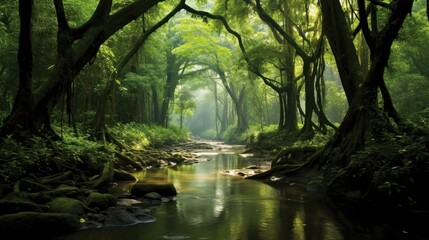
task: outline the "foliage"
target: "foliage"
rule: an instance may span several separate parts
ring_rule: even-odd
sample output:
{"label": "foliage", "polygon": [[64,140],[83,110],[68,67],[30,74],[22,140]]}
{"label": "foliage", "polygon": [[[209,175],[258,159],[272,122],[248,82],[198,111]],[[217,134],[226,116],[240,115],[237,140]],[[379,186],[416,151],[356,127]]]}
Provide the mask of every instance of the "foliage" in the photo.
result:
{"label": "foliage", "polygon": [[[62,137],[62,141],[51,142],[39,137],[33,137],[24,143],[16,140],[11,137],[5,138],[0,148],[0,170],[1,182],[8,183],[27,176],[31,173],[42,173],[49,175],[59,171],[66,171],[76,169],[83,169],[96,172],[101,170],[106,160],[114,158],[114,154],[117,149],[113,144],[105,144],[90,140],[89,135],[75,136],[72,129],[68,127],[62,127],[62,129],[57,125],[53,125],[54,130],[61,133]],[[187,140],[190,134],[187,131],[174,126],[167,128],[154,125],[147,125],[133,123],[129,124],[118,124],[110,129],[113,134],[121,141],[135,148],[155,147]]]}
{"label": "foliage", "polygon": [[174,109],[177,114],[184,115],[192,115],[193,111],[196,107],[196,103],[193,101],[193,97],[190,91],[187,87],[183,86],[179,86],[175,97],[177,98],[175,104],[175,109]]}
{"label": "foliage", "polygon": [[17,10],[18,9],[18,5],[17,1],[5,1],[0,6],[0,76],[0,90],[2,94],[0,98],[0,111],[9,111],[12,107],[14,94],[18,86],[18,81],[10,81],[18,78],[18,64],[17,60],[18,40],[19,18]]}
{"label": "foliage", "polygon": [[217,134],[215,129],[207,129],[207,130],[202,133],[201,132],[201,137],[204,139],[213,140],[217,139]]}
{"label": "foliage", "polygon": [[333,134],[333,130],[329,130],[327,134],[316,133],[312,139],[304,140],[300,140],[300,139],[297,133],[291,133],[287,131],[283,130],[278,130],[277,125],[272,125],[268,126],[265,126],[261,132],[260,126],[253,126],[243,135],[242,139],[245,139],[249,147],[258,147],[264,149],[278,151],[282,149],[291,148],[295,148],[308,147],[319,148],[323,146],[330,138]]}
{"label": "foliage", "polygon": [[295,141],[292,145],[293,147],[308,146],[320,148],[324,146],[327,143],[334,133],[332,129],[329,129],[327,134],[323,134],[319,132],[315,133],[314,137],[312,139],[304,140],[299,140]]}
{"label": "foliage", "polygon": [[345,93],[340,86],[333,81],[326,81],[326,99],[324,111],[330,121],[337,123],[340,123],[345,115],[347,111],[348,107],[347,99],[346,98]]}
{"label": "foliage", "polygon": [[139,150],[144,148],[145,147],[149,146],[149,141],[147,136],[145,132],[142,130],[140,125],[135,123],[131,123],[127,124],[118,124],[112,127],[108,130],[122,142],[129,146],[130,146],[134,149]]}
{"label": "foliage", "polygon": [[235,134],[237,129],[237,125],[231,125],[233,126],[229,126],[226,131],[222,134],[221,139],[228,143],[233,143],[242,142],[242,139],[241,141],[240,136],[238,136]]}
{"label": "foliage", "polygon": [[355,183],[348,183],[352,187],[358,183],[360,187],[367,185],[370,189],[361,189],[361,191],[372,193],[368,197],[373,200],[383,204],[391,204],[397,207],[404,207],[416,209],[427,206],[428,198],[424,192],[427,185],[429,174],[429,143],[427,126],[426,128],[417,127],[413,132],[401,135],[386,134],[381,142],[370,142],[367,147],[353,156],[347,174]]}
{"label": "foliage", "polygon": [[76,137],[69,133],[63,134],[63,141],[58,143],[58,147],[59,146],[63,155],[62,160],[66,165],[77,166],[89,170],[100,171],[104,163],[109,159],[114,158],[115,146],[111,144],[105,144],[98,142],[93,141],[89,139],[89,136],[82,136]]}
{"label": "foliage", "polygon": [[429,109],[429,98],[425,96],[427,96],[427,89],[429,89],[429,83],[428,79],[421,75],[417,74],[403,74],[396,74],[390,78],[390,82],[389,86],[391,90],[392,97],[395,103],[395,106],[400,114],[411,121],[416,122],[427,121],[428,117],[427,113],[425,114]]}
{"label": "foliage", "polygon": [[4,138],[0,148],[0,179],[2,183],[12,182],[17,179],[27,176],[38,169],[40,170],[46,164],[45,160],[53,155],[53,151],[45,143],[40,137],[33,137],[27,141],[27,145],[10,137]]}
{"label": "foliage", "polygon": [[415,4],[415,11],[410,18],[407,19],[399,35],[399,40],[392,46],[392,55],[389,67],[386,72],[386,81],[392,96],[392,99],[399,113],[404,117],[413,122],[421,122],[428,121],[428,114],[429,98],[427,98],[427,89],[429,89],[429,71],[426,64],[429,60],[429,56],[425,53],[429,51],[428,40],[429,42],[429,23],[428,23],[425,9],[421,7],[422,1],[418,1],[420,5]]}
{"label": "foliage", "polygon": [[277,131],[278,126],[276,125],[260,126],[262,125],[251,125],[247,131],[243,133],[241,137],[242,141],[251,146],[253,144],[259,141],[260,136],[264,135],[264,133],[271,133]]}
{"label": "foliage", "polygon": [[181,141],[185,141],[189,138],[189,134],[187,130],[174,126],[170,126],[169,128],[165,128],[157,125],[149,125],[134,123],[130,123],[126,124],[117,124],[109,129],[113,135],[117,137],[121,141],[135,149],[143,149],[148,146],[153,147],[159,147],[163,145],[168,144],[176,143]]}

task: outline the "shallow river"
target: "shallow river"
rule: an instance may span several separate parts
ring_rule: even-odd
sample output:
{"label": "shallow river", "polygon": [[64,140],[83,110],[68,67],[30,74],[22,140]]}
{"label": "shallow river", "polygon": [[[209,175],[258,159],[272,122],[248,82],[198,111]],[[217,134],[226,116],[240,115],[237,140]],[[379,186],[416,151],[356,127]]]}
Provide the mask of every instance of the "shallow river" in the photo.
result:
{"label": "shallow river", "polygon": [[241,168],[254,164],[236,154],[226,153],[216,155],[208,155],[209,161],[191,165],[186,165],[162,169],[151,169],[135,175],[144,182],[173,183],[179,193],[176,200],[151,208],[150,214],[156,217],[157,221],[153,222],[123,227],[114,227],[86,230],[60,238],[64,240],[128,240],[173,239],[252,240],[333,240],[366,239],[370,240],[379,239],[415,239],[413,238],[401,238],[401,233],[406,234],[406,229],[395,229],[395,237],[391,235],[392,231],[390,227],[368,221],[362,221],[346,219],[343,215],[327,206],[319,194],[308,192],[297,185],[286,183],[278,184],[274,187],[254,180],[247,180],[222,173],[223,170]]}

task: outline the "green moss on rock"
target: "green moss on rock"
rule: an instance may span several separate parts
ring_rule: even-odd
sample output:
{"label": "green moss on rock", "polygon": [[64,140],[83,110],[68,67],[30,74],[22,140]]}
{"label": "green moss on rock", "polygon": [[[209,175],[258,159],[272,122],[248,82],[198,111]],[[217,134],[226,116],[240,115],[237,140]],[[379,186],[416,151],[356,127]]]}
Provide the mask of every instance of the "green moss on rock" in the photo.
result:
{"label": "green moss on rock", "polygon": [[92,208],[105,209],[116,204],[116,199],[113,195],[109,194],[104,194],[96,192],[91,192],[87,198],[87,202],[88,206]]}

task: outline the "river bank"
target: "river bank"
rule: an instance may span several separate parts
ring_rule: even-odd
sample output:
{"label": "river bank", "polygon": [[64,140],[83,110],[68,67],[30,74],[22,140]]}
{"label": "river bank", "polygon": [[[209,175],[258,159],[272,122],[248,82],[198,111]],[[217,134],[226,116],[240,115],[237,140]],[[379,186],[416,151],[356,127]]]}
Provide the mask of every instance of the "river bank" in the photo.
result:
{"label": "river bank", "polygon": [[[74,167],[67,171],[48,176],[41,176],[36,172],[25,178],[19,180],[11,186],[2,186],[1,191],[4,196],[0,201],[0,230],[5,233],[9,233],[24,239],[36,236],[45,237],[54,236],[77,231],[88,228],[96,228],[107,226],[131,225],[137,223],[154,221],[152,217],[146,213],[148,206],[160,204],[174,200],[174,194],[166,195],[158,188],[152,191],[157,194],[143,194],[139,196],[118,197],[109,192],[120,182],[136,183],[137,179],[132,175],[132,166],[127,169],[116,169],[114,161],[107,161],[101,174],[92,176]],[[133,156],[138,156],[142,167],[139,171],[155,168],[163,168],[200,163],[208,160],[207,155],[229,152],[237,153],[243,150],[244,146],[238,146],[225,145],[219,142],[210,142],[191,140],[183,143],[165,145],[159,148],[149,148],[133,152]],[[113,185],[103,186],[104,191],[95,189],[93,183],[100,179],[112,179]],[[136,201],[145,204],[145,207],[136,207],[130,205]],[[106,176],[107,168],[112,176]],[[100,182],[99,187],[106,182]]]}
{"label": "river bank", "polygon": [[[197,151],[199,155],[208,159],[197,164],[185,164],[161,168],[150,168],[134,174],[139,183],[160,185],[173,184],[178,193],[172,200],[151,205],[147,203],[130,203],[131,206],[144,206],[145,213],[153,217],[148,221],[133,225],[111,226],[96,228],[90,228],[56,238],[56,240],[90,240],[101,239],[106,240],[129,239],[240,239],[263,240],[292,239],[332,240],[355,239],[363,240],[406,239],[415,239],[416,233],[412,226],[402,225],[394,225],[379,216],[373,216],[369,212],[363,218],[346,215],[341,211],[331,208],[324,200],[323,196],[320,192],[310,191],[295,182],[283,180],[275,181],[268,184],[261,181],[250,180],[237,174],[226,174],[225,171],[247,169],[256,163],[250,158],[241,156],[242,148],[228,146],[222,149],[204,150]],[[130,193],[134,183],[125,184],[116,186],[124,193]]]}

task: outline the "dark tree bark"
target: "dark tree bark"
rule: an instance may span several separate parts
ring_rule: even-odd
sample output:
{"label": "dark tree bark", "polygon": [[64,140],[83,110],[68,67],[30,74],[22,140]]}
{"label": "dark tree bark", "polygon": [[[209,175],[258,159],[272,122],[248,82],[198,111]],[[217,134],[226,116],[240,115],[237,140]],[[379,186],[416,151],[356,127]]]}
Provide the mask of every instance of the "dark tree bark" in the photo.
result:
{"label": "dark tree bark", "polygon": [[325,1],[321,2],[322,13],[323,17],[323,26],[324,32],[327,37],[336,61],[342,84],[348,101],[350,105],[358,89],[359,84],[363,81],[363,76],[358,59],[357,52],[353,43],[351,37],[347,23],[345,20],[345,16],[340,3],[336,1]]}
{"label": "dark tree bark", "polygon": [[28,1],[24,0],[19,0],[19,8],[20,26],[18,55],[19,75],[19,86],[12,110],[15,114],[7,117],[0,131],[0,137],[3,137],[12,134],[19,138],[25,138],[34,132],[33,112],[27,110],[34,108],[33,107],[32,74],[33,68],[33,56],[31,36],[31,23],[33,4],[33,0]]}
{"label": "dark tree bark", "polygon": [[[406,17],[411,11],[413,1],[403,0],[395,0],[390,3],[391,13],[384,27],[377,35],[372,60],[369,71],[365,78],[361,80],[357,79],[355,81],[362,84],[352,99],[350,107],[342,123],[336,132],[334,136],[325,147],[322,153],[325,158],[338,165],[344,167],[348,165],[350,158],[355,152],[363,148],[366,140],[370,138],[381,139],[381,134],[385,131],[392,131],[393,128],[387,118],[384,117],[377,104],[377,94],[378,87],[382,86],[384,82],[383,75],[389,59],[391,46],[397,35]],[[324,26],[327,32],[334,33],[334,29],[338,30],[341,25],[345,24],[345,19],[342,11],[334,10],[341,7],[339,1],[322,0],[321,4],[324,17]],[[337,54],[341,56],[347,56],[351,50],[346,46],[352,44],[350,38],[348,43],[339,44],[338,41],[346,40],[349,38],[341,38],[349,31],[345,29],[337,34],[327,34],[328,39],[331,44],[337,47]],[[361,76],[361,68],[353,68],[358,64],[357,60],[338,62],[343,58],[336,58],[337,62],[338,68],[352,69],[357,73],[349,72],[353,76]],[[331,20],[336,19],[336,24],[332,25]],[[332,12],[337,15],[325,15]]]}

